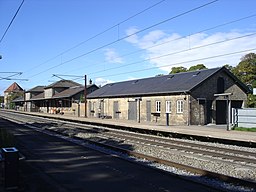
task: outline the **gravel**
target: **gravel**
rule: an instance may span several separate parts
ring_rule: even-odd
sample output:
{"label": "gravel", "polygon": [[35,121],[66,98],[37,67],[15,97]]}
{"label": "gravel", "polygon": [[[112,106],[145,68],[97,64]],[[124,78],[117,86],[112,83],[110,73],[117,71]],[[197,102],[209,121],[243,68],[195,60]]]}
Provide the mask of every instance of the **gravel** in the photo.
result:
{"label": "gravel", "polygon": [[[115,139],[115,143],[132,146],[134,151],[148,155],[183,164],[226,175],[239,178],[248,179],[256,181],[256,165],[250,166],[229,162],[219,161],[216,157],[216,161],[211,157],[207,157],[169,149],[171,150],[162,149],[158,147],[143,145],[129,141],[119,140]],[[87,133],[83,132],[83,133],[78,132],[74,129],[70,128],[62,128],[50,126],[41,128],[37,128],[33,126],[27,125],[32,128],[35,128],[39,131],[47,132],[47,134],[54,134],[46,130],[53,130],[62,133],[68,136],[58,136],[71,141],[91,148],[120,156],[129,160],[148,165],[176,174],[183,176],[186,175],[194,176],[194,174],[189,173],[183,170],[179,170],[175,168],[163,165],[150,162],[132,157],[109,150],[104,149],[104,148],[89,144],[83,141],[72,138],[73,136],[80,138],[97,140],[102,139],[100,134]],[[197,178],[200,183],[202,182],[206,183],[210,185],[216,186],[223,190],[224,189],[227,191],[253,191],[256,189],[246,188],[242,187],[228,184],[224,182],[203,177],[192,177]],[[221,147],[225,148],[232,149],[254,152],[256,153],[256,148],[251,148],[235,146],[213,143],[209,143],[203,142],[204,145]],[[203,143],[198,141],[182,140],[184,141],[194,143],[198,143],[202,144]],[[170,141],[176,139],[170,138]],[[158,139],[160,137],[155,137]]]}

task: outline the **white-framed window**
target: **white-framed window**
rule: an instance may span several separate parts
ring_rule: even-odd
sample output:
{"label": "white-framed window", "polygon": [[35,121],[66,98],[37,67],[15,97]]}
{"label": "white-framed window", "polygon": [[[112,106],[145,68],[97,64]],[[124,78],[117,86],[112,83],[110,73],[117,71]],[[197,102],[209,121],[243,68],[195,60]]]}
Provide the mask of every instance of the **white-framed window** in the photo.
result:
{"label": "white-framed window", "polygon": [[166,101],[166,113],[171,113],[171,101]]}
{"label": "white-framed window", "polygon": [[177,100],[177,113],[183,113],[184,107],[184,101],[182,100]]}
{"label": "white-framed window", "polygon": [[159,113],[161,112],[161,102],[160,101],[156,101],[156,112]]}

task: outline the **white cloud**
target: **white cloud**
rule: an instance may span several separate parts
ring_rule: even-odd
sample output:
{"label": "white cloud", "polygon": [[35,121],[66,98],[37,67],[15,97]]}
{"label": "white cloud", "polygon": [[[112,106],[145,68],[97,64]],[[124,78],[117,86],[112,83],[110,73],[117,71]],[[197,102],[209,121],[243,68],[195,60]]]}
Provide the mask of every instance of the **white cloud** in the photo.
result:
{"label": "white cloud", "polygon": [[[183,38],[180,34],[176,33],[171,34],[167,34],[159,30],[155,30],[157,31],[152,31],[145,35],[141,36],[136,35],[132,39],[126,39],[126,41],[146,51],[144,53],[145,59],[150,59],[150,63],[164,71],[170,72],[173,66],[180,66],[189,67],[201,63],[205,64],[206,67],[210,68],[219,67],[228,64],[235,66],[239,63],[241,57],[248,53],[253,51],[244,52],[236,54],[225,56],[218,56],[222,55],[256,48],[256,40],[255,42],[256,35],[249,36],[242,38],[237,37],[244,36],[250,34],[248,31],[244,32],[234,31],[210,34],[200,33]],[[131,31],[127,31],[127,35],[128,33],[133,30],[129,29]],[[238,38],[234,40],[230,40],[234,38]],[[208,59],[213,56],[215,58]],[[221,43],[215,43],[217,42],[223,42]]]}
{"label": "white cloud", "polygon": [[130,37],[127,37],[125,40],[131,43],[136,44],[138,43],[138,36],[135,34],[133,34],[139,31],[136,27],[132,27],[126,30],[126,35]]}
{"label": "white cloud", "polygon": [[113,83],[113,81],[101,78],[96,78],[95,80],[95,84],[99,86],[103,86],[110,83]]}
{"label": "white cloud", "polygon": [[110,63],[123,63],[123,59],[119,56],[117,52],[113,49],[107,48],[109,49],[105,49],[105,54],[104,52],[105,58],[105,60]]}

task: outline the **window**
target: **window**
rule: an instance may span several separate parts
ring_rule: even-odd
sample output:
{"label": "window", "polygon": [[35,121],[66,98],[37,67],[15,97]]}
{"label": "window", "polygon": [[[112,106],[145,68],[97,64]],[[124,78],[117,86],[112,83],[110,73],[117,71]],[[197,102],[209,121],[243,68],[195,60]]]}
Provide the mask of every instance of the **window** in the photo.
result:
{"label": "window", "polygon": [[159,113],[161,112],[161,102],[160,101],[156,101],[156,112]]}
{"label": "window", "polygon": [[184,105],[184,101],[182,100],[178,100],[177,103],[177,113],[183,113]]}
{"label": "window", "polygon": [[171,101],[166,101],[166,113],[171,113]]}
{"label": "window", "polygon": [[223,93],[224,93],[225,89],[225,85],[224,78],[220,77],[217,79],[217,93],[220,93],[218,94]]}

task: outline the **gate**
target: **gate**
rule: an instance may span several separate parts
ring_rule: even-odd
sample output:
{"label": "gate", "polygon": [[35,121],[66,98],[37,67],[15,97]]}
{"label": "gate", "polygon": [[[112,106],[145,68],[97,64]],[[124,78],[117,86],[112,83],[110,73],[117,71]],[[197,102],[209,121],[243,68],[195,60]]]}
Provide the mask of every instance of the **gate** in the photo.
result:
{"label": "gate", "polygon": [[232,124],[238,127],[253,128],[255,128],[256,126],[256,109],[254,108],[235,109],[233,107],[232,112],[233,112],[232,117]]}

